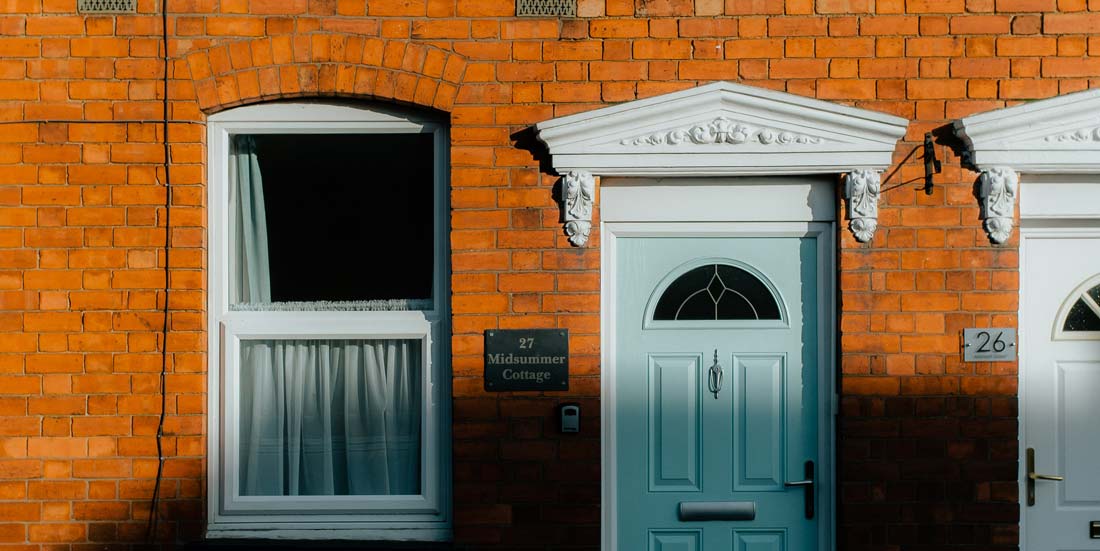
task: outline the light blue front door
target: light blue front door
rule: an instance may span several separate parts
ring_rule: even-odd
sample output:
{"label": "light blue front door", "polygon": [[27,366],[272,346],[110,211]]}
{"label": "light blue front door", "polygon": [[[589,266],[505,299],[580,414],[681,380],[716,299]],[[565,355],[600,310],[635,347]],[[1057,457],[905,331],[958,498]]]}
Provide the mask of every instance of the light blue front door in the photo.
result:
{"label": "light blue front door", "polygon": [[617,239],[615,397],[617,550],[682,551],[817,551],[821,502],[816,497],[822,474],[814,472],[815,484],[790,485],[804,481],[821,463],[818,457],[818,242],[812,237],[624,237]]}

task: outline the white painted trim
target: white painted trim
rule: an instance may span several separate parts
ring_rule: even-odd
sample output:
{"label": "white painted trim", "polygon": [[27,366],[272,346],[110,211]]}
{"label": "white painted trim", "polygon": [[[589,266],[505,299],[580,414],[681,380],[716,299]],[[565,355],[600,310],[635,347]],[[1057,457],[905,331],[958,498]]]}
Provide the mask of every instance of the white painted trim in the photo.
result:
{"label": "white painted trim", "polygon": [[835,535],[836,509],[835,428],[836,402],[836,358],[835,225],[830,222],[771,222],[740,223],[736,222],[681,223],[611,222],[601,223],[602,247],[601,266],[601,358],[603,369],[601,379],[601,482],[602,517],[601,522],[601,550],[618,551],[616,523],[617,505],[617,482],[615,414],[617,404],[616,389],[616,323],[617,299],[616,290],[617,240],[621,237],[675,236],[680,237],[700,236],[721,237],[753,236],[757,237],[816,236],[818,244],[819,326],[819,432],[818,451],[820,460],[819,471],[819,550],[832,550],[836,548]]}
{"label": "white painted trim", "polygon": [[909,121],[893,116],[771,90],[726,82],[716,82],[704,86],[553,119],[536,124],[538,136],[547,145],[557,172],[584,171],[600,176],[722,176],[841,173],[861,169],[883,171],[891,165],[897,140],[904,136]]}
{"label": "white painted trim", "polygon": [[837,213],[836,176],[778,176],[773,177],[699,178],[602,178],[600,189],[601,204],[600,219],[605,222],[629,222],[633,221],[672,222],[684,221],[713,222],[732,220],[747,222],[790,221],[835,221]]}
{"label": "white painted trim", "polygon": [[[980,201],[985,228],[994,244],[1003,243],[1011,235],[1019,174],[1034,175],[1047,174],[1100,174],[1100,89],[1093,89],[973,115],[954,121],[954,133],[965,143],[964,161],[981,172],[980,186]],[[1004,200],[989,202],[990,192]],[[1042,180],[1033,178],[1032,186]]]}
{"label": "white painted trim", "polygon": [[[346,539],[445,541],[451,539],[451,492],[449,280],[449,188],[447,184],[449,138],[444,124],[396,108],[301,101],[253,105],[217,113],[208,119],[208,229],[210,240],[208,271],[208,441],[207,538]],[[233,134],[260,134],[265,133],[432,133],[436,155],[434,159],[436,236],[433,295],[436,301],[434,310],[394,312],[250,312],[229,310],[228,275],[229,258],[228,167],[229,138]],[[418,497],[396,496],[340,496],[280,499],[261,507],[248,507],[249,502],[267,502],[267,498],[223,498],[222,490],[235,485],[221,478],[220,465],[232,439],[220,431],[228,413],[221,397],[228,373],[222,367],[233,346],[242,336],[284,338],[295,336],[322,338],[418,338],[433,352],[424,354],[422,495]],[[407,512],[394,514],[394,509],[403,509]]]}
{"label": "white painted trim", "polygon": [[1021,224],[1026,224],[1029,219],[1100,220],[1100,174],[1021,174],[1020,211]]}
{"label": "white painted trim", "polygon": [[388,105],[376,103],[366,104],[355,102],[344,102],[334,98],[330,100],[302,100],[254,104],[230,109],[213,114],[208,117],[208,123],[244,123],[250,125],[260,123],[283,124],[292,122],[311,123],[344,123],[349,124],[372,123],[389,123],[396,127],[403,128],[416,125],[418,120],[425,119],[414,111],[395,105]]}
{"label": "white painted trim", "polygon": [[1100,89],[1093,89],[973,115],[956,121],[954,125],[955,132],[966,144],[972,165],[982,170],[999,166],[1006,166],[1023,173],[1100,173]]}

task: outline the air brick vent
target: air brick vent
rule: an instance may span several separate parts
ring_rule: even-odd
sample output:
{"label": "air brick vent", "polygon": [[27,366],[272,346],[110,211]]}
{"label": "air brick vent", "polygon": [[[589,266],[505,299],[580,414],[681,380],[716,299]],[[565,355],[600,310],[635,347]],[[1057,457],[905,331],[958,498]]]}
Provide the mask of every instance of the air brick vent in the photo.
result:
{"label": "air brick vent", "polygon": [[576,17],[576,0],[517,0],[516,5],[516,12],[517,16],[553,16]]}
{"label": "air brick vent", "polygon": [[93,13],[97,14],[106,13],[134,13],[136,0],[78,0],[78,11],[82,13]]}

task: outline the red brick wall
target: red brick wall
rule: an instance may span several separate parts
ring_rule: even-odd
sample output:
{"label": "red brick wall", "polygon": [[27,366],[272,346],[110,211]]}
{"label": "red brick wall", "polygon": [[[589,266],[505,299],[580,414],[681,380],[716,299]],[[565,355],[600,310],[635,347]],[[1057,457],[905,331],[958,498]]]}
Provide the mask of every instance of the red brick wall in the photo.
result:
{"label": "red brick wall", "polygon": [[[879,232],[871,246],[858,245],[843,230],[838,244],[842,406],[839,436],[839,548],[889,550],[932,548],[1011,549],[1017,545],[1016,365],[962,364],[957,355],[959,329],[969,326],[1016,326],[1017,242],[992,247],[981,230],[971,172],[960,169],[956,141],[943,131],[952,119],[1026,100],[1100,86],[1100,0],[579,0],[579,19],[514,19],[512,0],[168,0],[172,186],[167,402],[161,541],[185,541],[200,537],[205,483],[205,311],[204,113],[267,99],[333,95],[409,103],[451,113],[455,537],[465,548],[594,548],[599,542],[599,235],[586,250],[568,246],[550,193],[555,178],[538,168],[545,155],[523,131],[540,120],[724,79],[850,104],[914,120],[884,182]],[[0,542],[25,549],[95,549],[142,541],[155,472],[166,228],[161,116],[160,1],[138,0],[138,15],[88,17],[76,14],[76,0],[7,0],[0,9]],[[480,377],[482,329],[567,326],[571,333],[573,377],[567,395],[485,394]],[[918,146],[928,131],[937,131],[944,168],[930,197],[917,190],[923,175]],[[583,403],[586,422],[579,436],[559,437],[552,421],[553,405],[566,398]]]}

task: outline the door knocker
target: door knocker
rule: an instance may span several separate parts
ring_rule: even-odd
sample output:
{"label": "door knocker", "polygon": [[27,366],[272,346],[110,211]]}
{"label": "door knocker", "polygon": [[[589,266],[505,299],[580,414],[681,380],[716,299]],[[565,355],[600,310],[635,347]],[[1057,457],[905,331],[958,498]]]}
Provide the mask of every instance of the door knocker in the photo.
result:
{"label": "door knocker", "polygon": [[715,399],[717,399],[722,386],[723,372],[722,368],[719,363],[717,349],[715,349],[714,356],[714,364],[710,367],[708,381],[709,391],[714,394]]}

